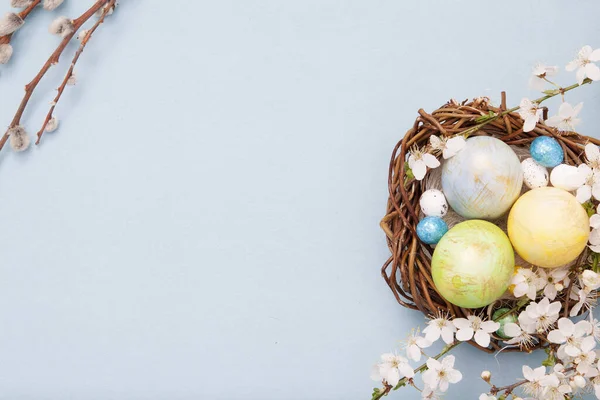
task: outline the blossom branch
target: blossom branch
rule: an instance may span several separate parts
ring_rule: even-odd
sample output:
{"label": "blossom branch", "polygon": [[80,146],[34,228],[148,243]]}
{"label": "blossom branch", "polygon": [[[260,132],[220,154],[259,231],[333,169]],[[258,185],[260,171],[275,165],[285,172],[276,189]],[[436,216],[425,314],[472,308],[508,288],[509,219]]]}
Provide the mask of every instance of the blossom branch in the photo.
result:
{"label": "blossom branch", "polygon": [[105,18],[110,12],[110,11],[115,4],[117,0],[109,0],[100,17],[96,22],[84,35],[81,39],[81,43],[73,58],[69,69],[64,78],[62,83],[58,89],[58,92],[52,103],[51,107],[40,130],[38,131],[37,136],[36,145],[40,143],[41,138],[49,123],[53,117],[53,113],[57,104],[61,97],[73,74],[75,66],[79,59],[87,44],[98,27],[104,22]]}
{"label": "blossom branch", "polygon": [[[467,137],[476,132],[484,126],[504,116],[514,112],[520,109],[520,106],[517,106],[506,110],[492,115],[484,115],[479,121],[480,123],[470,128],[464,130],[460,135]],[[576,83],[572,85],[565,87],[560,87],[556,89],[546,92],[546,95],[532,101],[532,103],[538,104],[538,105],[545,101],[558,95],[563,96],[565,93],[570,91],[585,84],[589,84],[593,82],[591,79],[587,78],[580,84]]]}
{"label": "blossom branch", "polygon": [[64,35],[64,37],[56,49],[51,55],[38,73],[33,79],[25,88],[25,94],[14,116],[12,121],[7,130],[0,140],[0,150],[4,147],[9,137],[12,130],[19,127],[23,113],[35,89],[41,80],[51,67],[58,63],[60,57],[70,41],[83,24],[105,5],[110,0],[97,0],[92,7],[91,7],[79,17],[72,21],[72,30]]}

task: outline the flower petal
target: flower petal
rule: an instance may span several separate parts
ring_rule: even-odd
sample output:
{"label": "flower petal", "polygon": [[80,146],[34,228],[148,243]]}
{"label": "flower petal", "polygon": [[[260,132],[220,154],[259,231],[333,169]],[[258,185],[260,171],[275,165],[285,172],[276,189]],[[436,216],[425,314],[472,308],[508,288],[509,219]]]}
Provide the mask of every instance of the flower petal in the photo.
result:
{"label": "flower petal", "polygon": [[533,115],[527,115],[527,116],[524,121],[523,130],[524,132],[528,132],[532,131],[535,127],[538,121],[537,117]]}
{"label": "flower petal", "polygon": [[576,74],[576,80],[579,85],[581,85],[585,79],[586,71],[584,67],[581,67],[577,69]]}
{"label": "flower petal", "polygon": [[576,199],[582,204],[589,200],[592,196],[592,187],[588,185],[584,185],[577,189],[576,195]]}
{"label": "flower petal", "polygon": [[439,161],[436,157],[431,154],[425,153],[427,154],[423,154],[423,160],[426,166],[430,168],[436,168],[440,166],[440,162]]}
{"label": "flower petal", "polygon": [[494,332],[500,328],[500,324],[498,322],[492,321],[486,321],[481,324],[481,329],[485,332],[490,333]]}
{"label": "flower petal", "polygon": [[460,341],[466,341],[470,340],[473,336],[474,335],[474,331],[473,329],[469,327],[470,328],[459,329],[457,333],[456,334],[456,339]]}
{"label": "flower petal", "polygon": [[474,335],[475,341],[479,346],[486,348],[489,346],[490,342],[490,335],[482,330],[478,330]]}
{"label": "flower petal", "polygon": [[565,69],[569,72],[573,71],[579,67],[580,65],[581,64],[577,61],[579,60],[573,60],[566,65]]}
{"label": "flower petal", "polygon": [[588,57],[589,60],[594,62],[599,61],[600,61],[600,49],[596,49],[595,51],[594,49]]}
{"label": "flower petal", "polygon": [[520,327],[515,323],[506,323],[504,327],[504,331],[507,336],[511,337],[515,337],[520,335],[522,331]]}
{"label": "flower petal", "polygon": [[600,80],[600,69],[597,65],[593,63],[590,63],[585,66],[585,72],[588,78],[589,78],[594,81]]}
{"label": "flower petal", "polygon": [[413,174],[417,180],[421,180],[425,177],[427,170],[426,164],[422,160],[418,160],[414,162],[412,167],[411,167]]}
{"label": "flower petal", "polygon": [[464,329],[472,327],[470,321],[464,318],[455,318],[452,322],[455,327],[459,329]]}
{"label": "flower petal", "polygon": [[560,344],[565,343],[566,339],[565,335],[559,330],[554,330],[549,332],[547,338],[551,343]]}

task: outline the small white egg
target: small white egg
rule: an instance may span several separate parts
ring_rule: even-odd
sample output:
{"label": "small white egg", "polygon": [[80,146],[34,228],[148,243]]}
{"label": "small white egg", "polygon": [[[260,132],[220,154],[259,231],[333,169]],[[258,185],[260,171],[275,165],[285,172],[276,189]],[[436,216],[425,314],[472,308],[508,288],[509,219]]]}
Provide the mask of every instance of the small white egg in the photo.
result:
{"label": "small white egg", "polygon": [[427,216],[433,216],[442,217],[446,215],[448,211],[448,204],[446,200],[445,196],[440,190],[434,189],[429,189],[422,194],[420,200],[420,204],[422,212]]}
{"label": "small white egg", "polygon": [[524,182],[528,188],[533,189],[548,186],[549,178],[549,174],[547,168],[539,164],[532,158],[527,158],[521,163],[523,172],[523,178]]}

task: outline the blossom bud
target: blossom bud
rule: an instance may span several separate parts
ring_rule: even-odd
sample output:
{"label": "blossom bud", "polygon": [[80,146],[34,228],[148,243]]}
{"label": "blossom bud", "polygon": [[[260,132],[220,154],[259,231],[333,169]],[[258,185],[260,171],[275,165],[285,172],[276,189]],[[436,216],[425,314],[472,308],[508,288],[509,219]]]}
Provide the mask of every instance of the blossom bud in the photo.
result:
{"label": "blossom bud", "polygon": [[63,16],[55,19],[51,24],[49,28],[49,33],[62,36],[63,38],[69,35],[69,34],[73,33],[74,29],[73,22],[68,18]]}
{"label": "blossom bud", "polygon": [[14,151],[18,152],[26,150],[30,143],[30,139],[27,133],[23,127],[18,125],[13,127],[8,130],[10,141],[10,145]]}
{"label": "blossom bud", "polygon": [[575,375],[572,379],[575,386],[579,388],[582,388],[586,386],[586,382],[585,378],[580,375]]}
{"label": "blossom bud", "polygon": [[59,122],[57,118],[56,117],[52,117],[48,122],[46,125],[45,130],[47,132],[53,132],[58,128]]}
{"label": "blossom bud", "polygon": [[481,373],[481,379],[485,380],[484,381],[489,383],[491,378],[491,372],[486,370]]}
{"label": "blossom bud", "polygon": [[72,86],[76,85],[77,81],[77,77],[76,76],[75,71],[72,71],[72,72],[67,81],[67,85]]}
{"label": "blossom bud", "polygon": [[4,17],[0,18],[0,36],[3,36],[11,34],[21,27],[24,23],[24,21],[18,14],[14,13],[7,13]]}
{"label": "blossom bud", "polygon": [[5,64],[9,61],[11,57],[13,52],[13,48],[12,45],[8,44],[0,44],[0,64]]}
{"label": "blossom bud", "polygon": [[559,292],[563,290],[564,289],[564,285],[561,283],[557,283],[554,285],[557,291]]}
{"label": "blossom bud", "polygon": [[62,4],[64,0],[44,0],[43,3],[43,8],[46,10],[51,11],[55,9]]}

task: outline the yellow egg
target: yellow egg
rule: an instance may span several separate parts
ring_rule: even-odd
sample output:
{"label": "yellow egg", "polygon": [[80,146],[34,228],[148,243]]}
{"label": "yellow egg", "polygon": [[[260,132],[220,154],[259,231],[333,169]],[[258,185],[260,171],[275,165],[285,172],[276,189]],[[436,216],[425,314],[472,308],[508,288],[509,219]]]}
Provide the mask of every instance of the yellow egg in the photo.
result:
{"label": "yellow egg", "polygon": [[586,246],[590,232],[589,220],[586,211],[574,196],[564,190],[552,187],[543,187],[529,191],[519,198],[510,211],[507,228],[509,237],[516,252],[525,260],[533,265],[548,268],[560,267],[573,261],[582,253]]}

